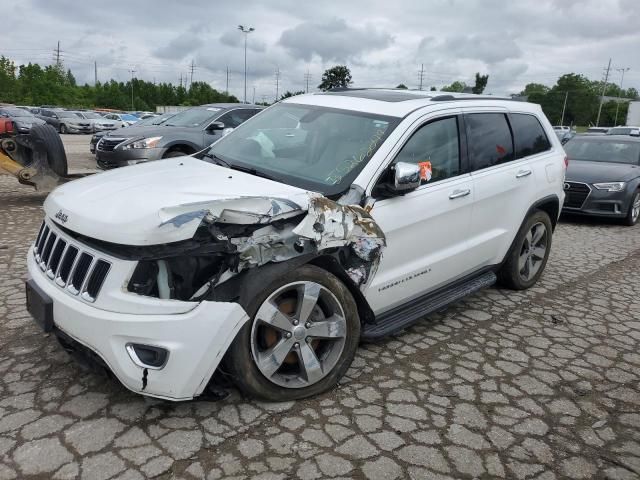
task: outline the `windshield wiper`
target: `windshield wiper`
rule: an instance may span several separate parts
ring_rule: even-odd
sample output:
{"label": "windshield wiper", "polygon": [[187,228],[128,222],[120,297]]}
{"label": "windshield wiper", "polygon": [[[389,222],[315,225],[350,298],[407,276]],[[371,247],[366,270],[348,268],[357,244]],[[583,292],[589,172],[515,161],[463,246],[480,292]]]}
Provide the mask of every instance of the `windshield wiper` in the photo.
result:
{"label": "windshield wiper", "polygon": [[251,167],[242,167],[235,165],[230,165],[229,169],[230,168],[257,176],[271,180],[276,180],[275,177],[263,172]]}
{"label": "windshield wiper", "polygon": [[220,157],[215,154],[207,152],[203,156],[209,158],[216,164],[231,169],[239,171],[264,178],[272,180],[276,180],[275,177],[251,167],[243,167],[229,162]]}
{"label": "windshield wiper", "polygon": [[210,158],[215,164],[226,167],[227,168],[233,168],[233,166],[227,161],[214,154],[207,152],[208,153],[204,153],[204,157]]}

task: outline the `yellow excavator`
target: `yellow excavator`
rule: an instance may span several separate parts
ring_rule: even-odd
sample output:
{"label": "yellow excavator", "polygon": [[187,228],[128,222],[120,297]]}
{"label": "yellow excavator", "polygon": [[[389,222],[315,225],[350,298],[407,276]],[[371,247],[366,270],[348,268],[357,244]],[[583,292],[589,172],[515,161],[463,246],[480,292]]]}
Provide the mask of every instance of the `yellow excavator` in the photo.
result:
{"label": "yellow excavator", "polygon": [[28,134],[19,134],[11,120],[6,118],[0,118],[0,173],[6,173],[16,177],[19,183],[32,186],[39,191],[49,191],[61,184],[85,175],[81,174],[69,175],[66,155],[62,141],[56,130],[48,124],[33,126]]}

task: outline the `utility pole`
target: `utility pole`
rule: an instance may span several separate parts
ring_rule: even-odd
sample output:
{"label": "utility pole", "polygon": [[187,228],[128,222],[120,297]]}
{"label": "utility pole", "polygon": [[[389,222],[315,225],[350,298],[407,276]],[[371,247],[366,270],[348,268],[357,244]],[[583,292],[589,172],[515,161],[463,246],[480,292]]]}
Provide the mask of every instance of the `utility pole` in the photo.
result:
{"label": "utility pole", "polygon": [[631,68],[627,67],[625,68],[621,68],[615,69],[620,72],[621,72],[621,78],[618,96],[618,100],[616,106],[616,111],[615,115],[614,126],[617,126],[617,122],[619,111],[620,102],[620,98],[622,93],[622,89],[624,78],[625,72],[631,70],[629,69]]}
{"label": "utility pole", "polygon": [[94,61],[94,86],[97,85],[98,81],[97,66],[97,61]]}
{"label": "utility pole", "polygon": [[307,94],[309,91],[309,84],[311,76],[308,70],[307,71],[304,76],[306,86],[305,91]]}
{"label": "utility pole", "polygon": [[274,103],[278,101],[279,89],[279,84],[280,72],[278,67],[277,66],[275,74],[276,86],[276,93]]}
{"label": "utility pole", "polygon": [[253,91],[252,104],[255,104],[255,100],[256,90],[255,84],[253,87]]}
{"label": "utility pole", "polygon": [[134,103],[134,87],[133,83],[134,77],[134,73],[136,73],[136,72],[133,68],[130,70],[131,76],[131,101],[132,111],[135,110]]}
{"label": "utility pole", "polygon": [[262,104],[266,104],[266,100],[267,96],[266,95],[262,95]]}
{"label": "utility pole", "polygon": [[227,65],[226,70],[226,88],[225,92],[228,97],[229,93],[229,68]]}
{"label": "utility pole", "polygon": [[190,67],[190,86],[192,85],[193,81],[193,75],[196,67],[193,58]]}
{"label": "utility pole", "polygon": [[256,30],[252,27],[248,27],[246,28],[242,25],[238,25],[238,29],[245,35],[244,42],[244,103],[247,104],[247,38],[249,33],[250,33]]}
{"label": "utility pole", "polygon": [[419,90],[422,90],[423,88],[424,70],[424,64],[421,64],[421,68],[419,74]]}
{"label": "utility pole", "polygon": [[182,88],[182,73],[180,73],[180,88]]}
{"label": "utility pole", "polygon": [[605,73],[603,88],[600,100],[599,108],[596,122],[596,126],[599,126],[600,116],[601,118],[601,113],[604,101],[604,97],[606,90],[608,80],[611,67],[611,59],[610,57]]}
{"label": "utility pole", "polygon": [[569,91],[565,92],[565,97],[562,111],[562,115],[560,123],[561,126],[564,125],[564,120],[567,102]]}
{"label": "utility pole", "polygon": [[55,51],[56,57],[56,66],[60,67],[61,63],[60,56],[60,41],[57,42],[57,47]]}

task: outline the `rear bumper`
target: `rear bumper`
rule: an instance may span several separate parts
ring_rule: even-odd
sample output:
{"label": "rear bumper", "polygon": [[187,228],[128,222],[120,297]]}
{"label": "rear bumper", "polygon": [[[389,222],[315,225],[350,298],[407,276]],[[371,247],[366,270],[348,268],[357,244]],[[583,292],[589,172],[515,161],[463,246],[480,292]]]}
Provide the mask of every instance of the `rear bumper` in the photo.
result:
{"label": "rear bumper", "polygon": [[[137,393],[175,401],[191,399],[201,394],[237,333],[249,318],[241,306],[235,303],[201,301],[188,311],[176,314],[130,314],[102,310],[68,295],[54,285],[39,268],[30,249],[27,259],[29,276],[53,301],[54,330],[59,330],[66,342],[106,366],[126,388]],[[143,384],[144,369],[128,354],[126,346],[131,343],[159,347],[168,350],[168,360],[161,369],[146,369],[146,380]]]}

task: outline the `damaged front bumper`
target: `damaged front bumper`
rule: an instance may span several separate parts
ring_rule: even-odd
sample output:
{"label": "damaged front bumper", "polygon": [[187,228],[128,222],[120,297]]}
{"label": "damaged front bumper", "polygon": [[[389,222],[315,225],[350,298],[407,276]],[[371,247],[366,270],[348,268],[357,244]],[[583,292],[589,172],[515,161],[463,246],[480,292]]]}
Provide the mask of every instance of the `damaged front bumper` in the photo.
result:
{"label": "damaged front bumper", "polygon": [[[191,399],[201,394],[239,330],[249,318],[246,313],[238,303],[204,301],[192,304],[191,309],[181,313],[169,314],[141,314],[119,313],[100,309],[67,295],[46,279],[30,251],[28,258],[29,275],[36,283],[53,301],[53,316],[55,327],[99,356],[122,384],[133,392],[174,401]],[[147,345],[164,349],[169,353],[166,363],[161,369],[145,368],[126,350],[129,344]]]}

